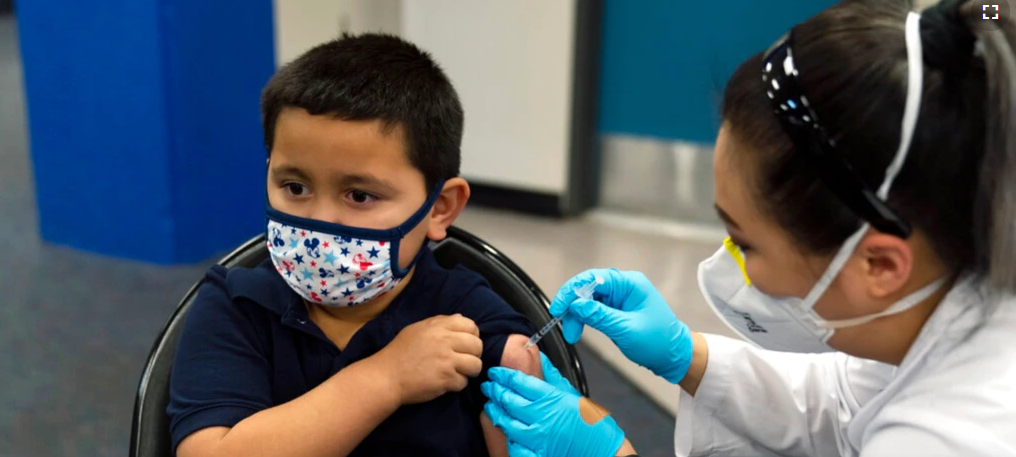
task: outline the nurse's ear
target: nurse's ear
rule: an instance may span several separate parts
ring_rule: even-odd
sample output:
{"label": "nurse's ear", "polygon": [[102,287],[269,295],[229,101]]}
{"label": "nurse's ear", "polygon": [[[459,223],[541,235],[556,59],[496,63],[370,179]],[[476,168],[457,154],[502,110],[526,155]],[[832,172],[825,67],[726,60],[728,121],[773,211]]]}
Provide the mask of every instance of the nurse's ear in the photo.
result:
{"label": "nurse's ear", "polygon": [[[859,245],[856,252],[860,257],[861,267],[864,283],[865,293],[872,298],[881,299],[888,297],[900,291],[906,284],[913,273],[915,256],[914,249],[908,241],[886,234],[874,232],[866,235]],[[923,238],[915,232],[910,238],[910,242],[922,243]]]}
{"label": "nurse's ear", "polygon": [[430,220],[427,235],[428,239],[436,241],[444,239],[447,235],[447,229],[457,218],[463,210],[470,196],[470,189],[468,184],[463,178],[457,177],[446,181],[430,213]]}

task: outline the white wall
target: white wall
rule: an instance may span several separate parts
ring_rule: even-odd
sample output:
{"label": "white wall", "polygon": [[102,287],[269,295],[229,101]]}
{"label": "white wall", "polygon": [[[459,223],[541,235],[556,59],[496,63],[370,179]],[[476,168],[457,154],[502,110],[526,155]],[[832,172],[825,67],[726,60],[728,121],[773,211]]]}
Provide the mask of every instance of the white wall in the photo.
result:
{"label": "white wall", "polygon": [[463,147],[463,176],[474,181],[562,195],[566,191],[571,118],[573,47],[576,0],[510,0],[504,1],[452,0],[411,0],[402,2],[402,36],[431,52],[453,81],[463,102],[466,120]]}
{"label": "white wall", "polygon": [[466,125],[463,143],[463,176],[474,181],[560,195],[566,191],[571,117],[573,47],[576,0],[514,0],[506,1],[447,0],[275,0],[276,61],[282,65],[312,47],[344,32],[382,31],[401,35],[431,53],[451,78],[462,100],[466,115]]}
{"label": "white wall", "polygon": [[402,0],[274,0],[276,61],[279,65],[289,62],[313,46],[337,37],[343,32],[358,33],[369,31],[379,31],[398,34],[400,30],[402,6]]}

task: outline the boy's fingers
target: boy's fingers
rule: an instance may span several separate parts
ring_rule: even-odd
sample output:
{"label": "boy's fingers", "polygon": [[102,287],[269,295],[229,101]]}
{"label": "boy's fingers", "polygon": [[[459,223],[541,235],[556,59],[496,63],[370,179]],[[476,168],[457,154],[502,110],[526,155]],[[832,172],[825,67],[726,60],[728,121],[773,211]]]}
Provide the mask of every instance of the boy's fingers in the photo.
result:
{"label": "boy's fingers", "polygon": [[456,372],[464,376],[475,377],[479,375],[483,369],[482,360],[477,356],[462,354],[455,354],[453,357],[453,362]]}
{"label": "boy's fingers", "polygon": [[451,343],[452,350],[460,354],[471,355],[478,357],[482,355],[483,343],[479,337],[473,335],[462,333],[454,333],[449,336]]}
{"label": "boy's fingers", "polygon": [[456,374],[454,378],[454,384],[451,386],[449,391],[454,392],[459,392],[465,389],[469,384],[469,377],[460,374]]}
{"label": "boy's fingers", "polygon": [[474,321],[460,314],[456,314],[446,318],[445,327],[450,330],[472,334],[477,337],[479,337],[480,333],[478,328]]}

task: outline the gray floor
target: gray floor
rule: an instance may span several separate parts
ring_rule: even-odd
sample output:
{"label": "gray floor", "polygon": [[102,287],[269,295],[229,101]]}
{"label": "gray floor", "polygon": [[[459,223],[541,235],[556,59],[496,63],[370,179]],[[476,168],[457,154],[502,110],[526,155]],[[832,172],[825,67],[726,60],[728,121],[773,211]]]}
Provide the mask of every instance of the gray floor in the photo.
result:
{"label": "gray floor", "polygon": [[[151,342],[181,296],[210,264],[166,268],[96,256],[42,243],[38,235],[31,169],[25,137],[24,103],[14,20],[0,16],[0,280],[0,452],[0,456],[122,456],[127,454],[134,390]],[[624,268],[627,263],[647,262],[660,268],[676,263],[678,270],[658,270],[659,274],[680,276],[681,281],[660,287],[667,297],[687,307],[701,299],[682,300],[685,295],[697,297],[695,290],[685,288],[698,255],[711,249],[712,243],[676,243],[676,258],[663,259],[659,250],[649,256],[617,255],[601,243],[616,237],[638,243],[657,243],[660,239],[599,227],[595,221],[559,222],[473,209],[464,216],[460,224],[501,247],[535,277],[549,295],[564,278],[584,267],[608,262]],[[580,346],[593,396],[613,412],[643,456],[672,456],[672,418],[627,380],[639,377],[593,334],[590,344]],[[599,244],[592,247],[561,242],[575,237],[575,230]],[[517,233],[544,233],[544,238],[529,243]],[[715,322],[702,317],[702,325],[715,326]],[[671,395],[657,392],[657,399]]]}

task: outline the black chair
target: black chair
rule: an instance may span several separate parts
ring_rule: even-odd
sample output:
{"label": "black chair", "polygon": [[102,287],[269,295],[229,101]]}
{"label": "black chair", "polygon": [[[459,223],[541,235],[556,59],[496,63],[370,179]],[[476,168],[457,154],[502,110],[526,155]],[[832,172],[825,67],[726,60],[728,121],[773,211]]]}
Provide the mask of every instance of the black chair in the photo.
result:
{"label": "black chair", "polygon": [[[201,282],[197,282],[184,297],[158,337],[150,353],[139,383],[134,409],[130,448],[130,457],[162,457],[171,455],[171,443],[166,409],[168,402],[168,382],[177,343],[186,312],[193,301]],[[494,247],[464,230],[451,226],[446,239],[430,244],[438,263],[447,268],[460,264],[478,273],[487,279],[495,292],[540,328],[552,318],[548,311],[549,301],[536,284],[514,263]],[[540,348],[561,372],[583,395],[588,395],[588,388],[580,360],[574,348],[566,343],[558,326],[540,342]],[[264,234],[249,241],[221,260],[219,264],[228,267],[255,267],[268,257]]]}

